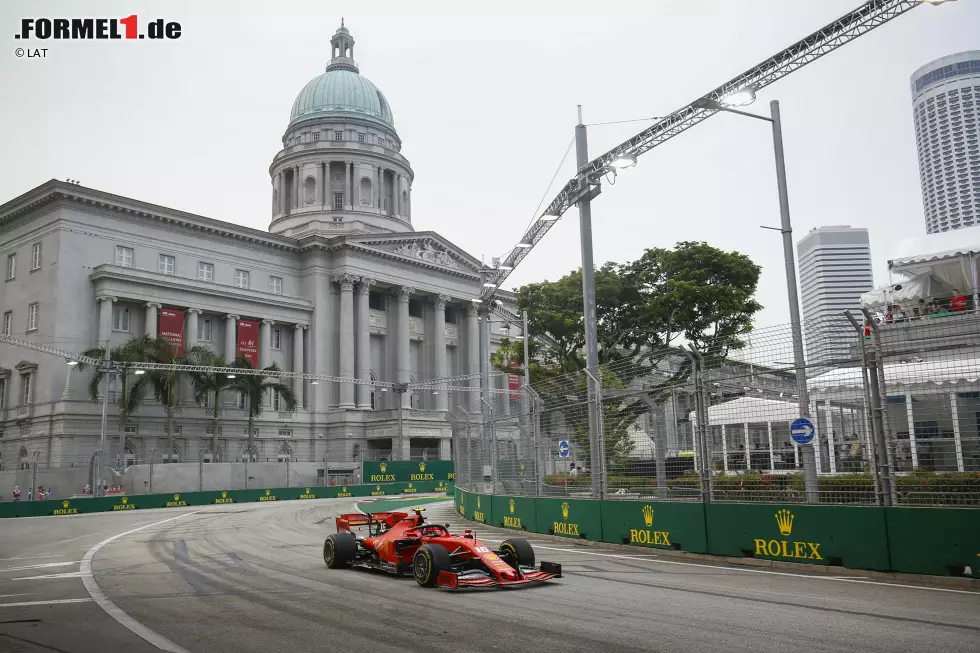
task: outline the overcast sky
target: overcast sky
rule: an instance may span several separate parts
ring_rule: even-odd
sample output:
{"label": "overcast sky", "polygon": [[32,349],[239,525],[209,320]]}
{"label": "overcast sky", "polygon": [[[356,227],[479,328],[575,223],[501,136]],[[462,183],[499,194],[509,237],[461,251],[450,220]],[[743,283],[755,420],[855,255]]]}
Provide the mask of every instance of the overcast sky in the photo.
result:
{"label": "overcast sky", "polygon": [[[0,204],[51,178],[80,180],[85,186],[260,229],[267,229],[271,203],[268,167],[280,146],[293,100],[305,83],[322,72],[330,54],[329,40],[343,16],[356,42],[355,55],[363,74],[381,88],[392,106],[404,153],[414,168],[413,220],[416,230],[433,230],[480,258],[503,255],[519,240],[573,136],[577,104],[583,104],[587,124],[666,115],[860,4],[857,0],[691,0],[494,2],[480,5],[465,2],[195,1],[146,2],[138,0],[78,2],[5,0],[0,6],[0,37],[9,48],[0,56]],[[887,283],[885,263],[901,239],[925,235],[908,80],[917,67],[946,54],[980,48],[980,2],[961,0],[917,8],[765,89],[751,110],[766,112],[771,98],[781,103],[795,241],[817,225],[845,224],[869,228],[877,283]],[[633,260],[646,248],[695,239],[745,253],[762,266],[760,327],[788,321],[780,236],[758,226],[779,224],[771,135],[767,123],[719,114],[644,156],[593,203],[596,263]],[[22,17],[122,17],[132,14],[182,23],[179,41],[48,41],[46,59],[16,59],[14,35]],[[579,265],[577,210],[571,210],[512,275],[506,287],[558,277]],[[630,123],[589,128],[590,154],[599,155],[650,123]],[[546,202],[573,172],[572,150]]]}

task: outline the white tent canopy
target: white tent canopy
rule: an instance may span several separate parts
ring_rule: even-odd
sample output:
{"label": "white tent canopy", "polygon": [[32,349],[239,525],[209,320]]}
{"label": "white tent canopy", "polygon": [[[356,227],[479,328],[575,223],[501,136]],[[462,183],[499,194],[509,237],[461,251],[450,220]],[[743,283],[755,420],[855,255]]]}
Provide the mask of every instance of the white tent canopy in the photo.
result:
{"label": "white tent canopy", "polygon": [[[980,358],[927,361],[912,363],[885,363],[884,368],[886,388],[902,387],[926,384],[940,385],[976,385],[980,380]],[[863,388],[862,367],[836,369],[808,380],[808,388],[815,392],[830,392],[843,389]]]}
{"label": "white tent canopy", "polygon": [[936,296],[947,295],[951,293],[954,287],[940,279],[935,278],[931,273],[927,272],[917,275],[906,281],[875,289],[866,293],[861,296],[862,305],[869,307],[885,306],[895,303],[901,304],[908,300],[921,298],[926,299]]}
{"label": "white tent canopy", "polygon": [[[740,425],[746,423],[784,422],[791,422],[800,416],[799,404],[794,402],[764,399],[753,397],[741,397],[731,401],[711,406],[708,411],[708,424],[713,425]],[[690,417],[692,423],[696,423],[696,413],[692,411]]]}
{"label": "white tent canopy", "polygon": [[889,270],[908,276],[912,276],[929,273],[935,278],[957,289],[963,290],[977,287],[978,275],[977,267],[980,262],[980,225],[977,225],[902,241],[896,249],[897,256],[888,261]]}

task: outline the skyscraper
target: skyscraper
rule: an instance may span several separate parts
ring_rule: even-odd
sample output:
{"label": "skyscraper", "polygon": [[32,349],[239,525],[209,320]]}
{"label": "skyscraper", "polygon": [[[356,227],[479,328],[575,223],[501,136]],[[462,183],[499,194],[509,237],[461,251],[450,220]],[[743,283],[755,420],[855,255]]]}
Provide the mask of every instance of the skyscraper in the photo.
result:
{"label": "skyscraper", "polygon": [[927,233],[942,232],[980,223],[980,95],[980,51],[969,51],[943,57],[921,67],[911,76],[911,88],[922,193]]}
{"label": "skyscraper", "polygon": [[801,298],[808,364],[820,364],[849,357],[849,342],[854,339],[853,329],[843,313],[848,310],[859,314],[861,294],[874,289],[868,230],[842,225],[820,227],[811,230],[797,245]]}

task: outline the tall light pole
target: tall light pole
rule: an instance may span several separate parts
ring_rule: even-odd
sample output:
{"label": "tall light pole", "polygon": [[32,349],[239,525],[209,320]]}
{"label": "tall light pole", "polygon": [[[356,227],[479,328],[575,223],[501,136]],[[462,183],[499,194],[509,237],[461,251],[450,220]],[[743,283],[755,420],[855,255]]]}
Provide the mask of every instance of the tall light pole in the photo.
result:
{"label": "tall light pole", "polygon": [[[770,102],[771,116],[758,115],[736,109],[729,105],[751,104],[755,99],[755,90],[749,87],[729,96],[724,103],[707,100],[700,102],[701,107],[767,121],[772,125],[781,224],[778,230],[782,235],[785,270],[791,325],[795,372],[801,417],[810,417],[809,402],[797,284],[795,254],[793,250],[792,233],[779,105],[778,99]],[[813,441],[801,446],[801,455],[807,499],[807,503],[819,503],[817,474]],[[772,226],[763,228],[776,230]]]}

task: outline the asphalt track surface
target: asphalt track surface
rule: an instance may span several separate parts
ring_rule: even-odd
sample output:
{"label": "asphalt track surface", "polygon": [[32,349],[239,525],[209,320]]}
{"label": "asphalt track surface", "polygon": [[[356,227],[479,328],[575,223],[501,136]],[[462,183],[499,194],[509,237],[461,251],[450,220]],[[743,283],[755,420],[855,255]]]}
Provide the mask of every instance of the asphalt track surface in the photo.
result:
{"label": "asphalt track surface", "polygon": [[[419,588],[412,578],[399,579],[372,572],[327,570],[321,556],[323,539],[334,530],[333,516],[354,507],[351,498],[6,520],[0,521],[0,651],[9,652],[244,652],[343,651],[347,653],[508,651],[785,652],[789,651],[980,652],[980,592],[918,587],[851,578],[835,578],[659,559],[652,553],[603,549],[531,537],[539,558],[563,564],[564,579],[522,590],[457,592]],[[427,516],[436,521],[460,524],[449,502],[429,505]],[[476,535],[495,545],[507,534],[481,528]]]}

